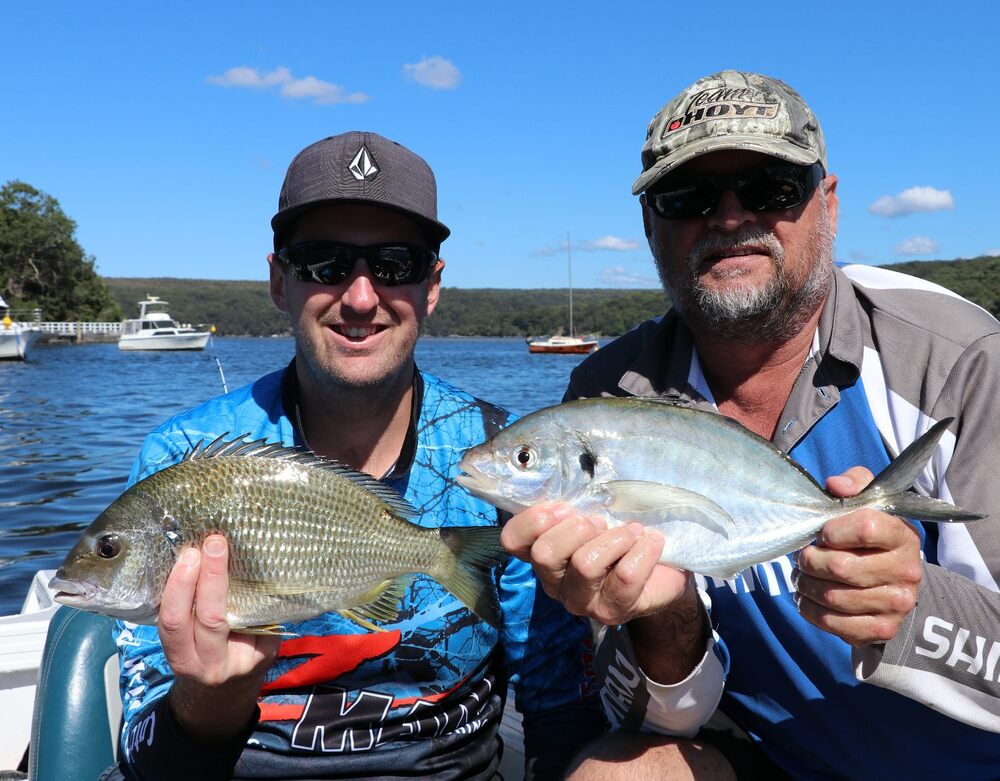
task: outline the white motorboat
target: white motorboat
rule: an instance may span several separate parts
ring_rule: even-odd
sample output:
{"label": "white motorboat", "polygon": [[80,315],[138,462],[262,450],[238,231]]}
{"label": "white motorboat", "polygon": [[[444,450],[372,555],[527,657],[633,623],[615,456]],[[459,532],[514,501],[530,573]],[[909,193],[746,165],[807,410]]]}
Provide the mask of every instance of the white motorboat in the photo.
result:
{"label": "white motorboat", "polygon": [[24,360],[33,343],[42,335],[42,331],[29,325],[12,320],[8,313],[8,306],[2,297],[0,297],[0,312],[2,316],[0,320],[0,359]]}
{"label": "white motorboat", "polygon": [[118,344],[120,350],[204,350],[211,334],[207,331],[199,331],[189,325],[181,325],[168,314],[165,308],[169,302],[161,300],[154,296],[148,296],[145,300],[138,302],[139,310],[139,318],[125,320]]}

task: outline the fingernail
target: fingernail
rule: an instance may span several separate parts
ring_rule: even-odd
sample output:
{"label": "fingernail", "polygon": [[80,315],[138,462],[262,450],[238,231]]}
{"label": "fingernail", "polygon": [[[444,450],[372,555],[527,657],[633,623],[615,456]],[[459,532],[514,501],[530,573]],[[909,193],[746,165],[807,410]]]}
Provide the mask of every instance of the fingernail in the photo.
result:
{"label": "fingernail", "polygon": [[181,555],[181,562],[188,566],[193,566],[197,564],[199,559],[199,553],[197,549],[191,548],[185,548]]}
{"label": "fingernail", "polygon": [[550,514],[555,520],[560,521],[568,517],[572,511],[569,505],[561,504],[551,506],[549,509]]}
{"label": "fingernail", "polygon": [[588,516],[588,519],[597,531],[602,531],[606,530],[607,526],[606,522],[598,516]]}
{"label": "fingernail", "polygon": [[212,537],[205,543],[205,553],[212,556],[221,556],[225,551],[225,541],[219,537]]}
{"label": "fingernail", "polygon": [[640,538],[644,536],[645,531],[645,527],[641,524],[633,522],[628,524],[627,528],[635,537]]}

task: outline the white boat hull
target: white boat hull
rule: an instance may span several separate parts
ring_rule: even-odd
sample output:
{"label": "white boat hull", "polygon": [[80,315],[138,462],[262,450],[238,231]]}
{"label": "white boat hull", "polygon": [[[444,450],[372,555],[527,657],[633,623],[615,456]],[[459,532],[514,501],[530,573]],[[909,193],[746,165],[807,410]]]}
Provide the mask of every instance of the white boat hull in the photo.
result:
{"label": "white boat hull", "polygon": [[39,668],[49,623],[58,606],[52,600],[47,584],[54,574],[52,570],[36,572],[20,614],[0,617],[0,714],[4,714],[4,728],[0,737],[0,769],[16,768],[24,755],[30,736],[33,706]]}
{"label": "white boat hull", "polygon": [[598,340],[586,340],[574,337],[553,336],[549,339],[529,342],[529,353],[579,354],[588,354],[597,350],[599,345]]}
{"label": "white boat hull", "polygon": [[192,332],[190,333],[123,336],[119,339],[118,346],[120,350],[132,351],[173,350],[204,350],[210,336],[210,332]]}
{"label": "white boat hull", "polygon": [[0,325],[0,360],[22,360],[26,358],[29,350],[34,343],[42,334],[41,330],[23,328],[17,325],[6,327]]}

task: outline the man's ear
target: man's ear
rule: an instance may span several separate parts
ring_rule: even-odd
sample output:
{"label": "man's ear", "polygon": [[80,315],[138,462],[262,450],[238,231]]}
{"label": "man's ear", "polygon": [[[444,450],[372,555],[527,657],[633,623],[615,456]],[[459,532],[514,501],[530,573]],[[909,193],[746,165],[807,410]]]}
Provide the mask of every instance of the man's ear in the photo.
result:
{"label": "man's ear", "polygon": [[645,192],[639,198],[642,212],[644,231],[647,241],[651,238],[652,229],[650,208],[647,205]]}
{"label": "man's ear", "polygon": [[835,236],[837,232],[839,205],[839,199],[837,193],[838,178],[831,174],[826,177],[823,183],[823,193],[826,200],[831,229]]}
{"label": "man's ear", "polygon": [[269,291],[272,300],[278,310],[284,312],[288,313],[288,308],[286,292],[286,274],[285,270],[273,253],[268,253],[267,260],[269,267]]}
{"label": "man's ear", "polygon": [[430,315],[436,307],[439,298],[441,285],[442,271],[445,265],[445,261],[440,258],[437,262],[428,279],[426,315]]}

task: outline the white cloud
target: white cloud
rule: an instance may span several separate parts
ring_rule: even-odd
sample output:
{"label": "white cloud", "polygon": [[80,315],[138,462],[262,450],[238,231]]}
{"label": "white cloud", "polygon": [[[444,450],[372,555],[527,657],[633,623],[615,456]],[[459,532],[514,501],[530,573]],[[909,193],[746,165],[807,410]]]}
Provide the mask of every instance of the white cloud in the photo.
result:
{"label": "white cloud", "polygon": [[261,73],[257,69],[245,66],[229,68],[222,76],[208,76],[207,82],[218,86],[257,89],[270,89],[276,87],[282,96],[295,100],[310,99],[320,105],[339,103],[360,103],[371,99],[365,93],[349,93],[339,85],[310,76],[295,78],[287,67],[279,66],[269,73]]}
{"label": "white cloud", "polygon": [[414,64],[404,64],[403,69],[404,78],[414,81],[419,84],[437,90],[453,89],[457,87],[461,78],[459,70],[452,62],[442,57],[436,56],[426,57]]}
{"label": "white cloud", "polygon": [[659,279],[653,274],[638,274],[619,264],[618,266],[608,267],[602,270],[599,277],[601,285],[607,287],[646,287],[659,286]]}
{"label": "white cloud", "polygon": [[639,244],[634,240],[608,235],[594,240],[581,243],[578,249],[585,251],[599,250],[622,251],[631,251],[639,248]]}
{"label": "white cloud", "polygon": [[988,249],[983,252],[983,256],[992,257],[1000,257],[1000,247]]}
{"label": "white cloud", "polygon": [[849,253],[851,259],[858,262],[863,262],[871,260],[871,256],[865,252],[857,250],[854,250]]}
{"label": "white cloud", "polygon": [[879,198],[869,207],[870,213],[884,217],[894,218],[920,212],[931,212],[954,209],[954,201],[949,190],[939,190],[932,187],[917,186],[906,189],[894,197],[886,195]]}
{"label": "white cloud", "polygon": [[[573,243],[571,249],[575,251],[589,252],[594,251],[613,251],[622,252],[638,250],[641,246],[636,241],[615,236],[609,235],[595,239]],[[565,254],[567,250],[567,242],[562,242],[554,247],[547,245],[532,253],[533,256],[545,257]]]}
{"label": "white cloud", "polygon": [[930,238],[918,236],[907,239],[896,246],[895,251],[897,255],[925,255],[937,252],[939,248],[938,242]]}

